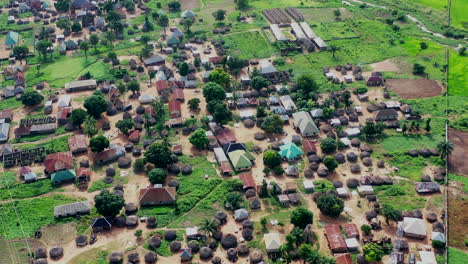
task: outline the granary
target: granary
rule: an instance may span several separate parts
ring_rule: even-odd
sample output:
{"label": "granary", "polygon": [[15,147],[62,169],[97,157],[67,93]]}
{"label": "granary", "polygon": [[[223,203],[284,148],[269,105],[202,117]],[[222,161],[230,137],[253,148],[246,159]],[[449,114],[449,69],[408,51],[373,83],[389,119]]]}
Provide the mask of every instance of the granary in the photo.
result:
{"label": "granary", "polygon": [[179,101],[175,100],[169,102],[169,113],[171,118],[176,118],[181,116],[181,103]]}
{"label": "granary", "polygon": [[77,92],[81,91],[92,90],[96,89],[97,85],[97,84],[96,80],[90,79],[88,80],[82,80],[69,82],[65,84],[65,88],[66,92]]}
{"label": "granary", "polygon": [[45,158],[43,162],[43,164],[45,168],[45,173],[49,175],[58,171],[72,169],[74,168],[73,158],[71,152],[69,151],[65,151],[67,152],[61,152],[50,154],[48,154]]}
{"label": "granary", "polygon": [[72,111],[72,107],[60,107],[57,112],[56,117],[59,126],[60,125],[65,125],[69,120],[71,116]]}
{"label": "granary", "polygon": [[316,144],[314,141],[308,140],[304,140],[302,143],[303,148],[306,155],[315,154],[317,153],[317,149]]}
{"label": "granary", "polygon": [[5,38],[5,45],[8,49],[12,49],[14,46],[18,44],[19,40],[19,33],[13,31],[9,31],[11,32],[8,32]]}
{"label": "granary", "polygon": [[98,217],[93,219],[91,225],[93,232],[105,231],[109,231],[112,229],[111,218],[102,217]]}
{"label": "granary", "polygon": [[343,234],[341,233],[340,226],[336,224],[330,224],[325,226],[325,235],[328,241],[328,244],[333,253],[341,253],[346,252],[347,248],[346,242],[343,238]]}
{"label": "granary", "polygon": [[253,166],[253,162],[255,159],[255,157],[247,151],[243,150],[237,150],[228,153],[228,156],[233,166],[236,171],[241,171],[248,170]]}
{"label": "granary", "polygon": [[141,206],[146,206],[163,205],[174,204],[176,201],[176,187],[161,187],[151,187],[140,189],[139,200]]}
{"label": "granary", "polygon": [[374,194],[374,191],[372,186],[368,185],[362,185],[357,187],[358,191],[359,194],[362,195],[370,195]]}
{"label": "granary", "polygon": [[288,161],[292,161],[300,158],[303,153],[302,152],[295,144],[289,143],[281,146],[280,145],[280,149],[279,153],[282,158]]}
{"label": "granary", "polygon": [[57,171],[51,174],[50,176],[52,184],[57,185],[64,183],[73,182],[76,178],[76,173],[75,169],[67,169],[63,170]]}
{"label": "granary", "polygon": [[160,65],[165,64],[165,58],[163,56],[159,55],[155,55],[151,57],[145,60],[144,59],[144,64],[146,67],[151,66],[156,66]]}
{"label": "granary", "polygon": [[237,143],[229,142],[222,145],[222,148],[225,153],[227,153],[238,150],[242,150],[246,151],[247,150],[246,146],[242,143]]}
{"label": "granary", "polygon": [[85,152],[87,152],[88,146],[87,139],[86,141],[86,136],[82,135],[73,135],[73,136],[69,138],[68,142],[69,148],[72,154],[77,154]]}
{"label": "granary", "polygon": [[351,254],[347,253],[343,254],[340,254],[335,256],[336,262],[336,264],[353,264],[353,263],[352,259]]}
{"label": "granary", "polygon": [[313,136],[317,136],[320,132],[311,117],[308,113],[304,111],[299,111],[301,112],[296,112],[292,114],[294,121],[293,119],[294,127],[300,132],[302,136],[306,137]]}
{"label": "granary", "polygon": [[239,178],[242,182],[243,190],[245,191],[249,189],[255,189],[256,186],[255,181],[252,174],[250,173],[241,173],[240,175],[239,173]]}
{"label": "granary", "polygon": [[274,36],[277,41],[286,41],[287,39],[284,35],[283,33],[277,24],[270,24],[270,29]]}
{"label": "granary", "polygon": [[435,193],[440,192],[440,186],[438,183],[434,182],[420,182],[416,183],[416,191],[420,194],[424,194]]}
{"label": "granary", "polygon": [[110,163],[125,155],[125,150],[122,146],[114,144],[110,144],[109,149],[103,151],[96,154],[95,158],[95,162],[102,165],[103,164]]}
{"label": "granary", "polygon": [[64,107],[70,107],[71,105],[71,99],[72,99],[70,95],[64,95],[60,96],[60,97],[58,101],[58,106],[59,108]]}
{"label": "granary", "polygon": [[294,112],[297,108],[294,102],[290,96],[288,95],[283,95],[285,96],[281,96],[280,99],[282,105],[285,109],[286,111],[290,113]]}
{"label": "granary", "polygon": [[384,81],[383,77],[379,76],[370,76],[367,80],[366,82],[367,86],[380,86],[384,85]]}
{"label": "granary", "polygon": [[423,239],[426,237],[426,224],[424,220],[423,219],[408,217],[404,217],[402,222],[399,222],[399,227],[401,224],[401,227],[405,236],[414,238]]}
{"label": "granary", "polygon": [[315,43],[319,50],[327,50],[328,46],[320,37],[315,37],[317,38],[313,38],[313,42]]}
{"label": "granary", "polygon": [[359,239],[360,235],[359,231],[356,225],[357,224],[352,223],[349,223],[342,225],[343,228],[347,237],[350,238],[355,238]]}
{"label": "granary", "polygon": [[346,238],[345,241],[347,248],[350,251],[357,251],[359,247],[359,243],[357,239],[355,238]]}
{"label": "granary", "polygon": [[374,117],[375,121],[390,121],[397,120],[398,118],[398,113],[396,110],[392,109],[382,109],[384,110],[380,110],[374,113]]}
{"label": "granary", "polygon": [[247,210],[243,208],[239,209],[238,209],[234,211],[234,219],[237,221],[242,221],[246,219],[248,219],[248,217],[249,215]]}
{"label": "granary", "polygon": [[266,233],[268,234],[264,234],[265,247],[268,254],[273,253],[279,253],[280,251],[281,244],[280,235],[279,233]]}
{"label": "granary", "polygon": [[8,141],[9,137],[9,133],[10,125],[9,123],[1,123],[0,126],[0,143],[4,143]]}
{"label": "granary", "polygon": [[315,186],[314,185],[313,181],[311,180],[304,180],[303,183],[304,190],[307,192],[313,192]]}
{"label": "granary", "polygon": [[56,206],[54,209],[54,214],[55,218],[69,217],[74,216],[79,216],[87,214],[91,213],[90,212],[91,206],[89,201],[87,200],[85,201],[84,201]]}

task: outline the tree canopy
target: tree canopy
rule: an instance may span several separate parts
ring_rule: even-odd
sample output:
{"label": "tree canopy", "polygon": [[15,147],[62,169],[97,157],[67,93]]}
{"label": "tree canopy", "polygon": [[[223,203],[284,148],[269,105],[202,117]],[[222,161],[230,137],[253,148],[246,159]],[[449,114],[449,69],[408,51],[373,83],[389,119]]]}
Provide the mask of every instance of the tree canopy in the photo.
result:
{"label": "tree canopy", "polygon": [[273,114],[274,115],[270,115],[265,118],[261,126],[261,127],[265,132],[270,133],[282,133],[283,131],[283,121],[280,117],[279,115]]}
{"label": "tree canopy", "polygon": [[366,260],[372,262],[377,262],[381,261],[384,254],[383,248],[377,244],[372,242],[372,243],[365,244],[362,248],[364,255]]}
{"label": "tree canopy", "polygon": [[218,84],[214,82],[209,82],[204,86],[203,91],[203,96],[204,96],[207,103],[211,101],[216,100],[223,101],[226,97],[226,95],[223,87],[222,87]]}
{"label": "tree canopy", "polygon": [[328,155],[324,158],[323,162],[324,164],[330,172],[333,172],[339,165],[335,158],[332,156]]}
{"label": "tree canopy", "polygon": [[292,212],[290,218],[292,224],[297,227],[304,229],[308,224],[312,224],[313,220],[313,213],[305,208],[303,207],[296,207]]}
{"label": "tree canopy", "polygon": [[189,142],[193,145],[199,149],[205,149],[209,142],[209,140],[205,132],[206,131],[201,128],[198,128],[189,138]]}
{"label": "tree canopy", "polygon": [[342,200],[335,195],[331,194],[327,194],[320,196],[317,201],[317,206],[324,215],[332,217],[337,217],[340,215],[344,208],[344,204],[343,200]]}
{"label": "tree canopy", "polygon": [[273,150],[269,150],[263,153],[263,161],[264,165],[269,166],[267,167],[273,168],[280,165],[281,163],[281,157],[278,152],[277,152]]}
{"label": "tree canopy", "polygon": [[98,212],[99,213],[104,216],[108,217],[108,216],[112,217],[118,215],[125,203],[124,198],[116,194],[112,193],[111,193],[107,190],[102,190],[99,194],[95,196],[95,206]]}
{"label": "tree canopy", "polygon": [[165,181],[167,177],[167,172],[160,168],[155,168],[150,171],[148,175],[149,179],[149,180],[151,183],[152,184],[163,184]]}
{"label": "tree canopy", "polygon": [[21,100],[22,104],[26,106],[33,106],[38,104],[41,103],[44,98],[44,96],[38,92],[33,90],[31,91],[27,91],[22,95]]}
{"label": "tree canopy", "polygon": [[321,143],[320,146],[323,152],[327,154],[329,154],[335,152],[337,148],[337,144],[336,141],[331,138],[326,137]]}
{"label": "tree canopy", "polygon": [[92,138],[91,139],[89,145],[92,152],[98,153],[109,147],[110,142],[109,141],[106,136],[100,135]]}
{"label": "tree canopy", "polygon": [[135,125],[135,121],[132,119],[121,119],[123,120],[118,120],[116,124],[116,128],[118,128],[120,132],[121,132],[126,135],[128,135],[131,129],[133,129]]}
{"label": "tree canopy", "polygon": [[169,147],[166,143],[160,143],[156,142],[151,145],[145,153],[144,155],[147,161],[148,162],[154,164],[156,167],[161,168],[166,168],[167,166],[168,165],[172,163],[172,159],[171,157],[172,153]]}
{"label": "tree canopy", "polygon": [[258,91],[268,86],[268,81],[264,78],[261,76],[256,76],[252,78],[250,83],[252,87],[252,88]]}
{"label": "tree canopy", "polygon": [[81,127],[81,126],[86,119],[86,118],[88,115],[86,111],[84,109],[78,108],[79,109],[74,109],[71,114],[71,118],[70,118],[73,125],[76,126]]}
{"label": "tree canopy", "polygon": [[100,118],[101,114],[107,110],[108,104],[105,98],[100,94],[93,94],[93,95],[85,99],[84,106],[89,114],[95,118],[97,119]]}
{"label": "tree canopy", "polygon": [[224,87],[226,87],[230,80],[230,76],[224,69],[220,68],[217,68],[211,72],[209,76],[209,81],[212,82],[216,83]]}

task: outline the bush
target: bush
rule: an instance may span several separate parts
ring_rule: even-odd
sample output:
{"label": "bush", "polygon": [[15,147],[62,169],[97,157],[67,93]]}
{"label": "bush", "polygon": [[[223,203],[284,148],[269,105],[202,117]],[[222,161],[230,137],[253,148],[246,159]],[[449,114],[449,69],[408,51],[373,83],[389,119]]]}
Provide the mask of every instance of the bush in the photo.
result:
{"label": "bush", "polygon": [[264,165],[269,167],[272,168],[279,166],[281,163],[281,157],[278,152],[277,152],[273,150],[269,150],[265,152],[263,156],[263,161]]}
{"label": "bush", "polygon": [[357,94],[363,94],[367,93],[368,89],[365,87],[358,87],[358,89],[357,87],[355,91],[356,93]]}
{"label": "bush", "polygon": [[369,235],[371,233],[372,227],[369,225],[365,224],[361,226],[361,230],[365,235]]}
{"label": "bush", "polygon": [[433,240],[432,243],[433,248],[440,249],[444,248],[445,247],[445,243],[442,242],[438,240]]}
{"label": "bush", "polygon": [[144,171],[146,162],[144,158],[139,158],[141,159],[136,159],[134,165],[134,172],[139,173]]}
{"label": "bush", "polygon": [[150,171],[148,176],[151,183],[152,184],[162,184],[165,182],[167,175],[167,173],[163,170],[159,168],[156,168]]}
{"label": "bush", "polygon": [[279,176],[283,174],[284,174],[284,169],[280,166],[278,166],[274,168],[273,171],[275,175]]}
{"label": "bush", "polygon": [[343,200],[342,200],[335,195],[331,194],[327,195],[323,195],[318,198],[317,202],[317,206],[324,215],[332,217],[337,217],[340,215],[344,208],[344,204]]}
{"label": "bush", "polygon": [[336,151],[337,147],[336,141],[330,138],[327,138],[323,140],[320,145],[321,148],[324,153],[328,154],[332,153]]}

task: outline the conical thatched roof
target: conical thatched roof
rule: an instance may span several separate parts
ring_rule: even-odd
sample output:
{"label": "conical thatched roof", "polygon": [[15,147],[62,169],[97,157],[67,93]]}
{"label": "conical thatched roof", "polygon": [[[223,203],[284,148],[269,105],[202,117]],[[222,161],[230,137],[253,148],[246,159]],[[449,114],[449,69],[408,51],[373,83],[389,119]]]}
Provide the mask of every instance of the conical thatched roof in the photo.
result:
{"label": "conical thatched roof", "polygon": [[361,143],[361,141],[357,138],[353,138],[351,141],[351,145],[354,147],[359,147]]}
{"label": "conical thatched roof", "polygon": [[48,262],[46,258],[38,258],[40,259],[36,259],[34,262],[34,264],[48,264]]}
{"label": "conical thatched roof", "polygon": [[372,152],[372,150],[371,146],[367,143],[361,143],[360,148],[361,151]]}
{"label": "conical thatched roof", "polygon": [[109,258],[109,262],[113,264],[120,264],[122,262],[123,258],[123,254],[120,252],[112,252]]}
{"label": "conical thatched roof", "polygon": [[215,241],[219,241],[221,240],[223,236],[223,232],[221,230],[217,230],[213,235],[213,239],[217,240]]}
{"label": "conical thatched roof", "polygon": [[244,228],[242,231],[242,235],[245,240],[248,241],[252,240],[253,238],[253,230],[248,228]]}
{"label": "conical thatched roof", "polygon": [[363,165],[368,166],[368,167],[372,166],[372,159],[368,157],[364,158],[362,161]]}
{"label": "conical thatched roof", "polygon": [[108,167],[105,172],[106,174],[106,176],[111,177],[115,176],[115,172],[116,173],[114,168],[110,167]]}
{"label": "conical thatched roof", "polygon": [[225,234],[221,240],[221,245],[226,249],[232,248],[237,246],[237,237],[232,234]]}
{"label": "conical thatched roof", "polygon": [[351,164],[350,167],[351,172],[356,173],[361,171],[361,167],[357,164]]}
{"label": "conical thatched roof", "polygon": [[340,181],[335,181],[334,183],[333,181],[333,185],[335,188],[339,188],[343,187],[343,183]]}
{"label": "conical thatched roof", "polygon": [[256,191],[253,189],[248,189],[245,193],[246,197],[249,198],[251,197],[256,196]]}
{"label": "conical thatched roof", "polygon": [[437,229],[442,231],[443,233],[445,228],[444,225],[440,222],[435,222],[432,227],[433,227],[433,230],[436,230]]}
{"label": "conical thatched roof", "polygon": [[160,247],[161,243],[161,238],[155,235],[154,235],[148,239],[148,243],[151,248],[155,249]]}
{"label": "conical thatched roof", "polygon": [[198,253],[200,249],[200,245],[198,241],[192,240],[193,241],[189,241],[187,245],[189,249],[190,248],[191,249],[192,253]]}
{"label": "conical thatched roof", "polygon": [[222,261],[220,257],[216,256],[211,260],[211,263],[214,264],[222,264]]}
{"label": "conical thatched roof", "polygon": [[370,157],[371,156],[369,152],[365,151],[362,151],[360,154],[360,158],[363,159],[367,157]]}
{"label": "conical thatched roof", "polygon": [[341,153],[337,153],[333,155],[336,160],[339,164],[342,164],[346,162],[345,156]]}
{"label": "conical thatched roof", "polygon": [[247,219],[243,221],[242,220],[242,224],[243,228],[246,228],[253,229],[253,222],[248,219]]}
{"label": "conical thatched roof", "polygon": [[152,264],[156,263],[157,259],[157,254],[151,251],[146,254],[145,255],[144,260],[145,258],[145,264]]}
{"label": "conical thatched roof", "polygon": [[132,203],[129,203],[125,205],[125,211],[127,215],[131,215],[136,213],[138,210],[138,206],[137,208],[136,204]]}
{"label": "conical thatched roof", "polygon": [[147,227],[150,228],[156,228],[157,224],[157,220],[156,217],[148,217],[147,222]]}
{"label": "conical thatched roof", "polygon": [[181,170],[182,174],[187,175],[192,173],[192,166],[188,165],[183,165],[185,166],[182,166]]}
{"label": "conical thatched roof", "polygon": [[347,180],[346,183],[348,188],[357,188],[358,185],[359,187],[359,180],[354,178],[351,178]]}
{"label": "conical thatched roof", "polygon": [[239,256],[246,256],[248,255],[250,250],[248,245],[244,243],[240,244],[239,244],[237,248],[237,253],[238,251]]}
{"label": "conical thatched roof", "polygon": [[86,244],[87,244],[87,236],[85,235],[81,235],[77,237],[76,237],[75,241],[77,246],[82,246]]}
{"label": "conical thatched roof", "polygon": [[377,167],[382,168],[386,167],[385,166],[385,162],[381,160],[378,160],[377,163]]}
{"label": "conical thatched roof", "polygon": [[38,258],[47,258],[47,249],[43,247],[38,247],[35,251],[35,257]]}
{"label": "conical thatched roof", "polygon": [[202,247],[199,252],[200,257],[202,260],[206,260],[212,257],[213,253],[213,250],[211,248],[207,247]]}
{"label": "conical thatched roof", "polygon": [[141,105],[137,107],[136,110],[135,110],[138,115],[141,115],[145,113],[145,107]]}
{"label": "conical thatched roof", "polygon": [[257,197],[253,197],[249,199],[249,205],[251,209],[256,210],[261,208],[261,202],[259,198]]}
{"label": "conical thatched roof", "polygon": [[174,230],[166,230],[164,234],[165,241],[166,240],[171,241],[176,239],[177,235],[176,231]]}
{"label": "conical thatched roof", "polygon": [[138,263],[140,261],[139,258],[139,254],[136,252],[132,252],[134,253],[130,253],[128,256],[128,261],[132,263]]}
{"label": "conical thatched roof", "polygon": [[320,177],[324,177],[328,176],[328,170],[324,168],[319,168],[317,171],[317,175]]}
{"label": "conical thatched roof", "polygon": [[436,220],[437,222],[437,214],[433,213],[434,212],[429,212],[426,216],[427,221],[431,223],[435,222]]}
{"label": "conical thatched roof", "polygon": [[50,249],[49,254],[51,258],[55,260],[59,259],[63,256],[64,252],[63,248],[61,247],[54,247]]}
{"label": "conical thatched roof", "polygon": [[234,262],[237,261],[238,257],[237,256],[237,249],[235,248],[232,248],[228,249],[226,253],[227,253],[227,257],[230,261]]}
{"label": "conical thatched roof", "polygon": [[227,218],[227,214],[226,213],[222,211],[218,211],[214,216],[214,218],[215,218],[219,220],[220,220],[221,223],[225,223]]}
{"label": "conical thatched roof", "polygon": [[377,217],[377,213],[373,210],[370,210],[365,213],[366,217],[366,218],[369,222],[370,220]]}
{"label": "conical thatched roof", "polygon": [[136,227],[138,224],[138,217],[135,215],[131,215],[126,218],[126,226],[130,228]]}
{"label": "conical thatched roof", "polygon": [[123,156],[118,159],[118,167],[121,168],[128,168],[130,167],[132,162],[131,158],[124,156]]}
{"label": "conical thatched roof", "polygon": [[251,261],[251,263],[256,264],[257,264],[263,261],[263,253],[262,253],[257,249],[254,250],[250,252],[249,257]]}
{"label": "conical thatched roof", "polygon": [[350,162],[356,162],[358,158],[358,156],[353,152],[348,152],[346,155],[347,160]]}
{"label": "conical thatched roof", "polygon": [[169,245],[170,250],[173,252],[178,252],[181,248],[182,244],[181,246],[181,242],[177,241],[172,241]]}

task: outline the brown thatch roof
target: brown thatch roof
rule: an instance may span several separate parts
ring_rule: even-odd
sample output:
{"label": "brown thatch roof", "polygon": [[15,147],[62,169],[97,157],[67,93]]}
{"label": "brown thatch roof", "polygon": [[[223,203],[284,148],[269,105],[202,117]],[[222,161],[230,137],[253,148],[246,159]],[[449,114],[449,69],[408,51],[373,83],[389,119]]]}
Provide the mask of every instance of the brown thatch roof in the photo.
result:
{"label": "brown thatch roof", "polygon": [[237,253],[238,251],[239,256],[246,256],[248,255],[250,250],[248,245],[243,243],[241,244],[239,244],[237,248]]}
{"label": "brown thatch roof", "polygon": [[172,241],[169,245],[171,251],[174,252],[178,252],[181,248],[181,242],[177,241]]}
{"label": "brown thatch roof", "polygon": [[221,240],[221,245],[226,249],[232,248],[237,246],[237,237],[232,234],[227,234],[223,236]]}
{"label": "brown thatch roof", "polygon": [[147,227],[150,228],[155,228],[157,225],[157,221],[156,217],[148,217],[147,222]]}
{"label": "brown thatch roof", "polygon": [[248,219],[247,219],[243,221],[242,220],[242,224],[243,228],[246,228],[253,229],[253,222]]}
{"label": "brown thatch roof", "polygon": [[147,253],[144,258],[145,260],[145,264],[152,264],[156,263],[157,259],[157,254],[153,252],[151,252],[151,251]]}
{"label": "brown thatch roof", "polygon": [[126,226],[129,227],[136,227],[138,224],[138,217],[135,215],[131,215],[126,218]]}
{"label": "brown thatch roof", "polygon": [[221,230],[217,230],[213,235],[213,239],[217,240],[215,241],[219,241],[221,240],[223,236],[223,232]]}
{"label": "brown thatch roof", "polygon": [[357,188],[358,185],[359,187],[359,180],[354,178],[351,178],[347,180],[346,183],[348,188]]}
{"label": "brown thatch roof", "polygon": [[35,251],[35,257],[38,258],[47,258],[47,249],[43,247],[38,247]]}
{"label": "brown thatch roof", "polygon": [[138,210],[138,208],[135,203],[129,203],[125,205],[125,211],[127,215],[131,215],[136,213]]}
{"label": "brown thatch roof", "polygon": [[437,221],[437,214],[433,213],[434,212],[429,212],[426,216],[427,221],[432,223],[436,221]]}
{"label": "brown thatch roof", "polygon": [[158,236],[154,235],[148,239],[148,243],[151,248],[155,249],[160,247],[161,243],[161,238]]}
{"label": "brown thatch roof", "polygon": [[244,228],[242,231],[242,235],[245,240],[249,241],[253,239],[253,230],[248,228]]}
{"label": "brown thatch roof", "polygon": [[123,258],[123,254],[120,252],[112,252],[109,258],[109,262],[111,263],[120,264],[122,262]]}
{"label": "brown thatch roof", "polygon": [[192,240],[193,241],[189,241],[187,245],[189,249],[190,248],[192,252],[193,253],[198,253],[200,249],[200,245],[198,241]]}
{"label": "brown thatch roof", "polygon": [[76,237],[75,241],[77,246],[83,246],[87,244],[87,236],[85,235],[81,235],[77,237]]}
{"label": "brown thatch roof", "polygon": [[253,250],[249,255],[249,257],[251,261],[253,264],[257,264],[263,261],[263,254],[257,249]]}
{"label": "brown thatch roof", "polygon": [[222,261],[220,257],[216,256],[212,259],[211,263],[214,264],[222,264]]}
{"label": "brown thatch roof", "polygon": [[46,258],[38,258],[40,259],[36,259],[34,262],[34,264],[48,264],[48,262]]}
{"label": "brown thatch roof", "polygon": [[61,247],[54,247],[50,249],[49,254],[51,258],[55,260],[59,259],[63,256],[64,252],[63,248]]}
{"label": "brown thatch roof", "polygon": [[370,210],[365,213],[366,217],[366,218],[369,222],[370,220],[377,217],[377,213],[373,210]]}
{"label": "brown thatch roof", "polygon": [[350,152],[346,154],[346,157],[349,162],[356,162],[358,158],[358,157],[354,152]]}
{"label": "brown thatch roof", "polygon": [[214,216],[214,218],[215,218],[221,221],[221,223],[225,223],[227,218],[227,214],[226,213],[222,211],[218,211]]}
{"label": "brown thatch roof", "polygon": [[212,257],[213,253],[213,250],[211,248],[207,247],[202,247],[199,252],[200,257],[202,260],[206,260]]}
{"label": "brown thatch roof", "polygon": [[177,235],[176,231],[174,230],[166,230],[164,234],[165,241],[166,240],[171,241],[176,239]]}
{"label": "brown thatch roof", "polygon": [[130,253],[128,256],[128,261],[132,263],[136,263],[140,261],[139,258],[139,254],[136,252],[132,252],[134,253]]}

